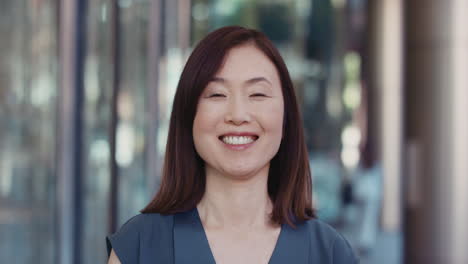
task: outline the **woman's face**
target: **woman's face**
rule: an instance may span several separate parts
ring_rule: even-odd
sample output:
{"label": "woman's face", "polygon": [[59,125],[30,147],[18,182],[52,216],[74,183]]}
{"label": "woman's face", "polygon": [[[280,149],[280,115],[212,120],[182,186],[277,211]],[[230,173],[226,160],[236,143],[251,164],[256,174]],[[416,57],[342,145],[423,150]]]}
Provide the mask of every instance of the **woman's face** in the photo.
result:
{"label": "woman's face", "polygon": [[213,172],[217,174],[238,179],[245,179],[255,175],[262,170],[268,170],[270,161],[278,151],[282,139],[284,104],[280,80],[275,65],[258,49],[254,45],[248,44],[231,49],[227,54],[223,66],[204,90],[200,96],[193,126],[193,134],[196,151],[205,162],[207,172]]}

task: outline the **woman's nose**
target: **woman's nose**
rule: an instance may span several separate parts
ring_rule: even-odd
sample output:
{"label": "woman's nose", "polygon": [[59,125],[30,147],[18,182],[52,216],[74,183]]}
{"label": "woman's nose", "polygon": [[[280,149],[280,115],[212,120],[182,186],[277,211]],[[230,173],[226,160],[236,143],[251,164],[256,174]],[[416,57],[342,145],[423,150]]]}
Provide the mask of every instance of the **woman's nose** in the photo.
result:
{"label": "woman's nose", "polygon": [[236,125],[240,125],[244,123],[247,123],[251,121],[251,117],[247,102],[244,102],[243,99],[239,98],[232,98],[232,100],[229,100],[226,113],[225,116],[225,121],[226,123],[230,123]]}

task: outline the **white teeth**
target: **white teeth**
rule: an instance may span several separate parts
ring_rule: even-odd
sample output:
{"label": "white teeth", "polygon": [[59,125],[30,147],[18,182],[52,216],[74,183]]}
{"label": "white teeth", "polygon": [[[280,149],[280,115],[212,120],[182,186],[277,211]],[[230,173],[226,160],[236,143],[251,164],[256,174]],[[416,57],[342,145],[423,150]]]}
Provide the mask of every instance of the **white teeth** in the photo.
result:
{"label": "white teeth", "polygon": [[239,145],[248,144],[254,141],[254,138],[249,136],[226,136],[222,138],[222,141],[227,144],[234,145]]}

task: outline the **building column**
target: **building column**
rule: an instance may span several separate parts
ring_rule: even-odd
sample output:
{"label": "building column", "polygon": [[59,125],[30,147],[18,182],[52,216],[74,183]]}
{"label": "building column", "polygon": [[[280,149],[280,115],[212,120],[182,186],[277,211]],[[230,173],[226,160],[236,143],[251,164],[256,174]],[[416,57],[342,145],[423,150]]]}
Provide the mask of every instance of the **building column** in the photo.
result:
{"label": "building column", "polygon": [[401,231],[402,207],[402,190],[401,177],[402,173],[403,131],[403,65],[404,61],[403,54],[403,0],[381,0],[379,1],[369,1],[368,6],[369,13],[368,24],[368,67],[367,65],[369,88],[369,125],[375,134],[374,140],[376,160],[381,161],[382,173],[382,187],[383,193],[381,219],[382,227],[385,231],[396,232]]}
{"label": "building column", "polygon": [[407,0],[405,4],[405,26],[406,30],[405,47],[406,68],[405,81],[405,122],[406,164],[405,177],[407,200],[405,208],[405,263],[463,264],[468,262],[468,193],[468,120],[468,32],[465,27],[468,23],[468,6],[466,0]]}

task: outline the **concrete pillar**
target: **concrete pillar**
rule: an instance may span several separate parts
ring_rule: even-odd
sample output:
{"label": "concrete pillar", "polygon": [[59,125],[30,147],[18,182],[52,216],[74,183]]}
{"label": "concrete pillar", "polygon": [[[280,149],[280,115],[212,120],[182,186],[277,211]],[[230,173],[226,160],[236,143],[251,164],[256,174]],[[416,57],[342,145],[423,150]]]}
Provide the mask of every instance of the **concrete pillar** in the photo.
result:
{"label": "concrete pillar", "polygon": [[383,182],[382,188],[383,193],[381,219],[383,230],[393,232],[397,232],[401,229],[402,195],[401,181],[402,169],[403,115],[403,13],[403,0],[380,0],[378,1],[369,1],[368,38],[368,54],[369,92],[370,96],[369,109],[369,115],[370,125],[375,133],[376,159],[381,162]]}
{"label": "concrete pillar", "polygon": [[466,0],[407,0],[405,7],[405,25],[406,29],[405,52],[406,65],[405,84],[405,121],[406,164],[407,202],[405,208],[405,263],[463,264],[468,262],[468,133],[468,32],[466,26],[468,22],[468,5]]}

